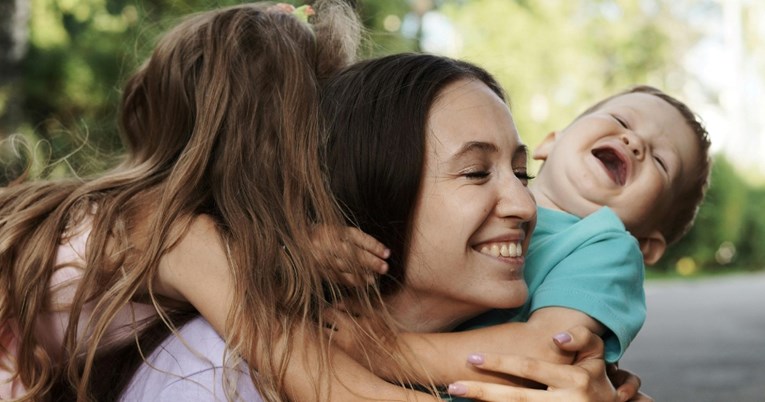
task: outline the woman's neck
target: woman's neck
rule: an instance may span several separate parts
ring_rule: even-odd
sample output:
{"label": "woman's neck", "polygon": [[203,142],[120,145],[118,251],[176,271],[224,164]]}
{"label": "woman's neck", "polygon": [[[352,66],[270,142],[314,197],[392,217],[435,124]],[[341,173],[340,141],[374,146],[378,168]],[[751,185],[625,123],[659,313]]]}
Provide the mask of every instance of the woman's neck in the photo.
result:
{"label": "woman's neck", "polygon": [[442,298],[403,289],[397,293],[386,297],[385,302],[390,312],[398,323],[402,331],[423,333],[428,332],[447,332],[468,319],[483,313],[485,309],[478,309],[474,306],[466,306],[464,302],[456,304]]}

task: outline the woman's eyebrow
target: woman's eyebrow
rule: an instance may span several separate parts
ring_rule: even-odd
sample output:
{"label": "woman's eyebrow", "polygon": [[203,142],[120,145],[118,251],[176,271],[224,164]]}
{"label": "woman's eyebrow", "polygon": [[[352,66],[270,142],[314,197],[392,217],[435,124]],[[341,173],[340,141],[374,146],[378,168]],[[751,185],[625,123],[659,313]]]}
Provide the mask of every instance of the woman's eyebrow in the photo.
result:
{"label": "woman's eyebrow", "polygon": [[457,152],[453,154],[450,159],[455,160],[460,159],[468,154],[477,153],[487,154],[491,153],[495,153],[499,151],[498,147],[494,144],[485,142],[477,141],[470,141],[463,144]]}

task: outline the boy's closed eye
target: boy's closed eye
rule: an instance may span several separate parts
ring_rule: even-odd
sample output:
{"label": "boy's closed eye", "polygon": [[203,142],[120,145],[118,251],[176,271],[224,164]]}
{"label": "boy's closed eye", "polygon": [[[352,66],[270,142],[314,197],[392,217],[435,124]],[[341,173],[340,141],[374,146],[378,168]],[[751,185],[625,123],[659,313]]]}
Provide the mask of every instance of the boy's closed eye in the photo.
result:
{"label": "boy's closed eye", "polygon": [[622,117],[616,114],[611,113],[610,116],[614,118],[623,128],[629,129],[630,127],[627,121]]}
{"label": "boy's closed eye", "polygon": [[669,173],[669,171],[668,167],[666,163],[662,158],[658,156],[654,156],[654,158],[661,168],[665,173]]}

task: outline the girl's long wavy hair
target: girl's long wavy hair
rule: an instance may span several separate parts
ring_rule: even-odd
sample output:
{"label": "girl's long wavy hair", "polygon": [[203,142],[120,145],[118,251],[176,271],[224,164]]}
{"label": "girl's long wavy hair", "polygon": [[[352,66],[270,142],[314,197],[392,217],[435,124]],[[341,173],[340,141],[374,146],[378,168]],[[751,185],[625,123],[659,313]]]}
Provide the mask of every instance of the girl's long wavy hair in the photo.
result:
{"label": "girl's long wavy hair", "polygon": [[[119,166],[101,176],[85,179],[43,180],[15,183],[0,190],[0,322],[17,322],[20,335],[18,375],[30,392],[21,400],[50,400],[53,382],[70,382],[79,400],[93,399],[88,390],[94,380],[93,364],[101,354],[105,332],[117,312],[130,301],[152,302],[158,308],[158,319],[170,324],[172,314],[187,312],[192,308],[153,294],[158,263],[198,214],[211,216],[226,247],[235,290],[225,333],[233,357],[271,356],[270,349],[286,333],[286,340],[307,329],[320,343],[319,372],[329,376],[328,334],[323,329],[322,307],[341,298],[351,301],[365,317],[379,316],[379,292],[344,287],[328,279],[328,269],[318,264],[309,235],[314,224],[343,225],[343,220],[327,185],[319,153],[325,140],[319,114],[319,82],[352,61],[359,40],[359,24],[352,8],[337,0],[328,0],[315,3],[316,14],[311,25],[260,2],[200,13],[185,20],[162,38],[151,57],[127,81],[122,99],[120,127],[128,152]],[[70,227],[94,210],[93,227],[87,245],[84,272],[73,303],[64,348],[65,361],[56,361],[35,338],[36,317],[50,309],[47,293],[58,246]],[[284,387],[287,353],[278,358],[258,359],[258,375],[249,374],[266,401],[287,400]],[[370,345],[382,345],[391,331],[385,318],[364,333]],[[88,324],[87,339],[77,339],[77,321],[85,302],[96,306]],[[316,392],[326,392],[316,383]]]}

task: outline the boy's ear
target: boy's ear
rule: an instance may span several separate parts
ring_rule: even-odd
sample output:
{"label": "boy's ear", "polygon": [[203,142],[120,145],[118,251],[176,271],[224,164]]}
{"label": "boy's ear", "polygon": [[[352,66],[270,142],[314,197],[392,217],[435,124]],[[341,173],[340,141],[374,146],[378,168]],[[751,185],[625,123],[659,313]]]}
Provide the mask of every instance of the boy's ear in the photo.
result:
{"label": "boy's ear", "polygon": [[535,160],[540,160],[545,161],[552,149],[557,137],[558,133],[557,131],[552,131],[546,135],[542,142],[537,146],[532,154],[532,158]]}
{"label": "boy's ear", "polygon": [[657,229],[644,237],[638,238],[641,251],[643,255],[645,264],[648,265],[654,265],[663,255],[667,246],[665,238]]}

